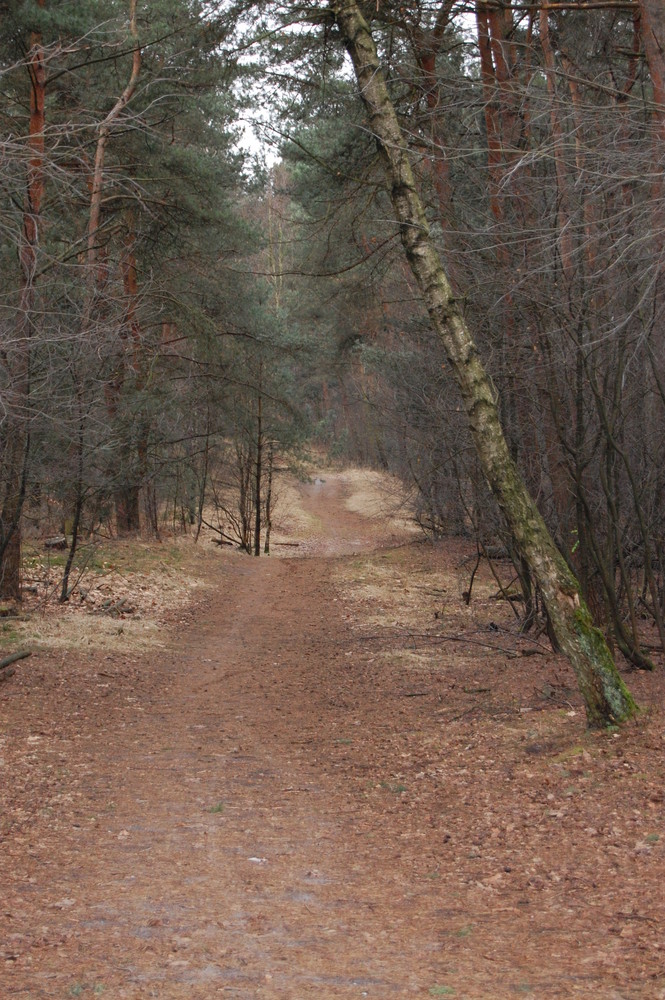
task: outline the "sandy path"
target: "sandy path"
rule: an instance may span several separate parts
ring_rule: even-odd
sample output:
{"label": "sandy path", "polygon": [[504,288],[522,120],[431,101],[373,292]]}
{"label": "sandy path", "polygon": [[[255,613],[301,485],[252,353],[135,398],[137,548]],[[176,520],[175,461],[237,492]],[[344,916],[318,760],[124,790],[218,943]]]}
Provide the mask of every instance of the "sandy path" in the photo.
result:
{"label": "sandy path", "polygon": [[[336,697],[335,673],[344,670],[345,622],[329,579],[330,561],[315,554],[349,553],[371,543],[367,521],[342,509],[338,481],[310,488],[307,504],[322,525],[321,537],[308,545],[309,558],[282,560],[236,558],[219,570],[218,592],[184,637],[158,661],[145,661],[129,686],[121,677],[101,694],[80,692],[70,725],[55,731],[44,714],[33,737],[36,750],[75,758],[51,823],[37,819],[32,829],[16,831],[9,923],[14,953],[4,967],[4,988],[8,996],[45,997],[104,995],[115,997],[334,997],[403,995],[421,991],[434,940],[426,907],[421,911],[391,849],[381,843],[381,830],[368,825],[353,789],[338,785],[335,760],[362,722],[349,704]],[[22,925],[21,912],[39,903],[40,928]]]}

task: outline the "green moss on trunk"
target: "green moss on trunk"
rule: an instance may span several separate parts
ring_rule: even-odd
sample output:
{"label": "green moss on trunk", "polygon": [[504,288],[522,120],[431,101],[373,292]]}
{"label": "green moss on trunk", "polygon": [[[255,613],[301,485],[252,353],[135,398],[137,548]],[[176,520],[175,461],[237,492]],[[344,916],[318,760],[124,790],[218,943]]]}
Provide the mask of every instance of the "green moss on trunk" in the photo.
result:
{"label": "green moss on trunk", "polygon": [[[581,651],[589,664],[589,668],[585,671],[587,683],[595,687],[597,695],[595,699],[586,698],[589,724],[597,728],[625,721],[637,712],[637,706],[616,668],[603,633],[594,625],[590,614],[586,606],[582,605],[574,611],[574,625]],[[584,681],[580,677],[580,687]],[[612,714],[609,719],[607,709]],[[594,705],[598,706],[594,712]]]}
{"label": "green moss on trunk", "polygon": [[572,664],[586,706],[589,725],[599,727],[624,721],[634,714],[636,705],[619,675],[602,632],[595,627],[581,599],[579,585],[552,538],[511,457],[500,422],[494,387],[485,369],[464,318],[457,305],[439,255],[432,241],[409,158],[409,151],[388,92],[370,30],[354,0],[331,0],[331,8],[354,65],[361,94],[386,167],[388,184],[405,252],[435,329],[441,339],[459,385],[478,455],[487,481],[504,514],[519,551],[539,584],[558,643]]}

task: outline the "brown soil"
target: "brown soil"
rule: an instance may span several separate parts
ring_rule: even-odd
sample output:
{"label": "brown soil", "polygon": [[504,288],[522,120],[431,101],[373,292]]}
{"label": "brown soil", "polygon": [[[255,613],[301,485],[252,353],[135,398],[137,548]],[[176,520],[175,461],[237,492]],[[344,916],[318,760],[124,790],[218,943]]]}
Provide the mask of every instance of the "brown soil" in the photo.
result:
{"label": "brown soil", "polygon": [[310,537],[300,546],[283,546],[288,559],[253,559],[225,551],[203,565],[212,588],[198,590],[189,610],[170,610],[162,624],[162,648],[141,653],[45,649],[24,662],[0,689],[0,962],[0,997],[212,998],[456,997],[461,998],[665,998],[665,973],[662,673],[629,677],[644,710],[638,722],[617,733],[589,734],[567,666],[536,641],[518,636],[507,602],[492,602],[493,580],[481,574],[469,609],[459,597],[469,580],[468,549],[460,543],[432,546],[393,536],[385,518],[363,518],[343,502],[350,482],[338,474],[303,491]]}

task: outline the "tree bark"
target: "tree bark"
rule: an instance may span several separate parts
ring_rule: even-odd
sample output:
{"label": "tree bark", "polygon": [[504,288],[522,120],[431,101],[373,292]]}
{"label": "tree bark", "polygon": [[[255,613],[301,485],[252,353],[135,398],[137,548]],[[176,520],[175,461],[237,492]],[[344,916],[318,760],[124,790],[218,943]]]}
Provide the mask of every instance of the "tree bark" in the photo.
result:
{"label": "tree bark", "polygon": [[77,444],[77,462],[75,492],[74,513],[71,534],[71,542],[63,574],[59,603],[66,603],[70,597],[69,582],[70,574],[77,549],[79,532],[85,499],[84,474],[85,436],[86,417],[81,382],[76,371],[72,369],[72,380],[74,384],[77,406],[78,427]]}
{"label": "tree bark", "polygon": [[[106,278],[105,254],[100,249],[99,237],[102,218],[102,204],[105,179],[104,174],[106,148],[114,125],[131,100],[137,85],[141,68],[141,51],[139,43],[136,12],[138,0],[129,0],[129,32],[133,45],[131,70],[127,84],[102,122],[98,125],[94,167],[90,183],[90,200],[87,237],[87,259],[90,287],[83,313],[82,327],[85,331],[90,326],[93,312],[98,303]],[[134,534],[140,530],[139,486],[135,483],[122,483],[113,494],[118,535]],[[132,235],[130,231],[128,253],[123,263],[123,279],[128,303],[125,329],[121,333],[124,342],[128,331],[132,338],[131,350],[135,361],[139,337],[135,309],[137,291],[135,261],[133,256]],[[123,342],[123,354],[118,369],[118,373],[105,388],[110,421],[115,419],[124,378],[125,363]],[[126,452],[129,462],[131,450],[127,445]],[[122,453],[120,461],[124,464]]]}
{"label": "tree bark", "polygon": [[259,391],[257,402],[257,428],[255,474],[254,492],[255,496],[255,505],[254,516],[255,520],[254,529],[254,542],[253,546],[254,556],[260,556],[261,548],[261,526],[262,522],[261,515],[262,474],[263,444],[262,405],[262,396]]}
{"label": "tree bark", "polygon": [[403,246],[434,328],[442,341],[459,386],[477,451],[486,479],[505,517],[517,547],[538,583],[558,642],[574,668],[586,708],[589,725],[599,727],[628,719],[637,708],[618,672],[602,633],[596,628],[582,599],[578,582],[555,545],[510,456],[500,423],[494,390],[460,310],[432,240],[416,186],[406,146],[386,84],[371,33],[354,0],[331,0],[330,8],[353,63],[361,96],[386,169],[392,203],[399,225]]}
{"label": "tree bark", "polygon": [[91,182],[91,192],[87,249],[88,263],[92,276],[97,262],[98,238],[101,219],[102,196],[104,184],[104,169],[106,148],[113,125],[118,117],[123,112],[134,93],[138,81],[141,65],[141,50],[139,44],[136,17],[136,0],[129,0],[130,33],[134,46],[132,54],[132,67],[128,83],[114,105],[98,128],[94,167]]}
{"label": "tree bark", "polygon": [[[31,153],[28,165],[23,213],[23,229],[19,251],[21,285],[18,317],[16,362],[12,373],[13,393],[15,400],[14,412],[9,414],[0,440],[0,469],[3,474],[4,486],[0,510],[0,598],[21,600],[21,526],[23,505],[26,493],[27,464],[30,448],[29,428],[31,344],[34,320],[35,285],[41,211],[44,192],[44,181],[46,61],[41,33],[33,30],[30,34],[27,66],[30,82],[30,106],[28,144]],[[38,0],[38,7],[44,7],[45,0]]]}
{"label": "tree bark", "polygon": [[645,55],[653,88],[654,114],[661,140],[665,137],[665,10],[661,0],[638,0],[638,7],[640,15],[642,37]]}
{"label": "tree bark", "polygon": [[[125,383],[125,376],[128,370],[133,375],[133,391],[140,395],[145,387],[145,360],[143,356],[142,333],[138,313],[138,270],[135,250],[136,234],[134,212],[130,209],[126,214],[127,225],[126,248],[121,263],[125,304],[125,314],[120,332],[121,356],[119,361],[118,394]],[[149,434],[148,423],[142,404],[134,416],[136,460],[133,446],[126,443],[126,468],[132,471],[131,478],[115,495],[117,529],[120,535],[140,533],[140,492],[147,475]]]}
{"label": "tree bark", "polygon": [[274,446],[271,441],[268,448],[267,484],[265,506],[265,531],[264,554],[270,554],[270,543],[272,527],[272,501],[273,483],[274,461]]}

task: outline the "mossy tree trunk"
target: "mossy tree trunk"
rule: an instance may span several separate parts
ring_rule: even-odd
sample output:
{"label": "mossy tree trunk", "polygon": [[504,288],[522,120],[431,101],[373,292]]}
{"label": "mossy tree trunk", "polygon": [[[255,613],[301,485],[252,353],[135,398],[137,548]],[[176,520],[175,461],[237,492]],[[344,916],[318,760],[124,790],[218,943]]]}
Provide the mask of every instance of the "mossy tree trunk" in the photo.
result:
{"label": "mossy tree trunk", "polygon": [[477,452],[487,481],[505,517],[517,547],[539,585],[560,649],[567,655],[575,671],[591,726],[598,727],[626,720],[634,713],[636,706],[616,668],[603,634],[596,628],[582,599],[578,582],[556,546],[509,453],[500,421],[494,389],[455,299],[440,258],[431,239],[422,204],[418,194],[405,141],[386,84],[371,33],[354,0],[331,0],[330,8],[352,61],[370,125],[384,162],[392,204],[399,223],[403,247],[429,313],[433,327],[441,339],[460,389]]}

